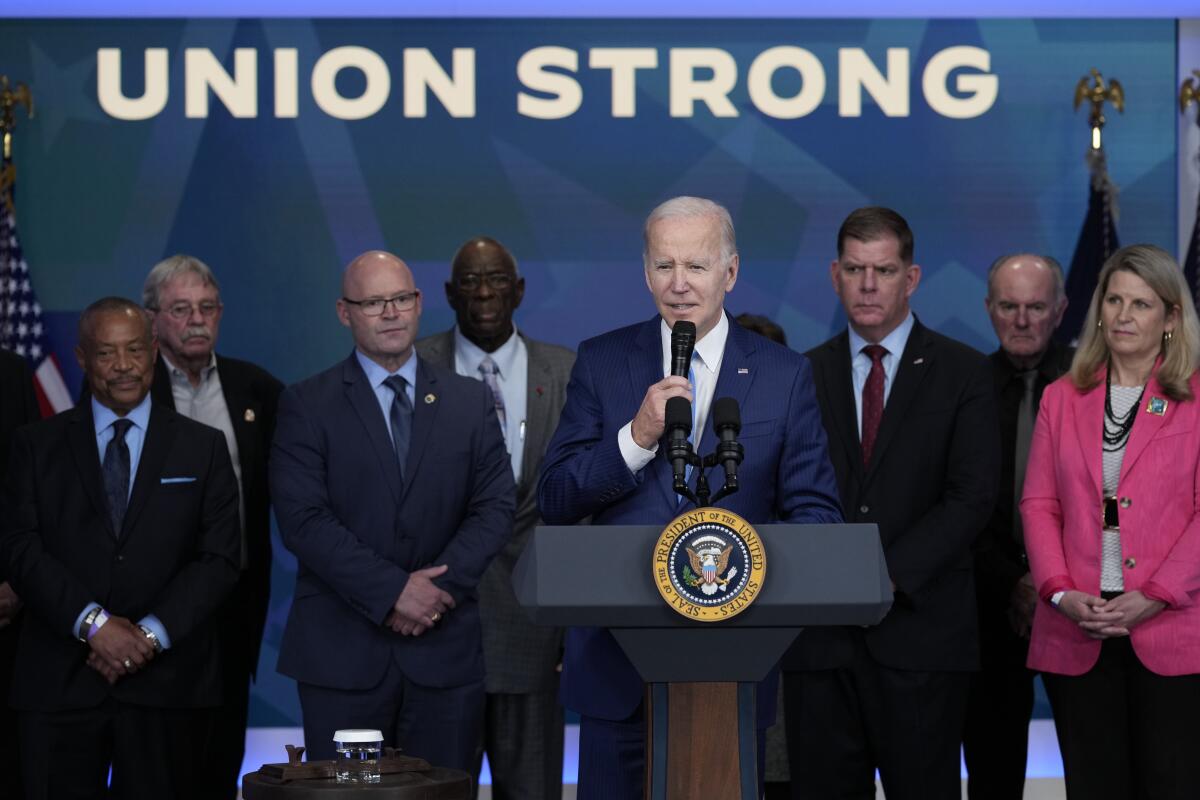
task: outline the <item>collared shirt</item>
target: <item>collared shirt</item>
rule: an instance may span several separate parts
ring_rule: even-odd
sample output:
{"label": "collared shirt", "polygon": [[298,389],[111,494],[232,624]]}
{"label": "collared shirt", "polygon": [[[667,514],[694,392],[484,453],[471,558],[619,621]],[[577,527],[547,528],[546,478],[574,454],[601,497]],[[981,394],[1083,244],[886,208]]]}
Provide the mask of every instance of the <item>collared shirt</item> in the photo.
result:
{"label": "collared shirt", "polygon": [[123,417],[118,416],[114,411],[102,404],[93,396],[91,400],[97,444],[101,466],[108,446],[115,436],[114,423],[119,419],[126,419],[133,423],[125,435],[125,441],[130,455],[129,494],[131,495],[148,427],[152,404],[149,393],[140,403]]}
{"label": "collared shirt", "polygon": [[229,452],[239,491],[239,520],[241,524],[241,570],[248,567],[248,553],[245,532],[245,503],[242,490],[242,470],[237,442],[230,413],[224,396],[215,353],[211,354],[208,365],[202,368],[199,386],[193,386],[187,373],[173,364],[164,351],[160,350],[159,355],[166,367],[177,412],[191,419],[217,429],[223,433]]}
{"label": "collared shirt", "polygon": [[395,392],[383,382],[393,375],[399,375],[406,380],[406,391],[411,405],[415,410],[415,387],[417,367],[415,348],[403,365],[395,373],[390,373],[356,348],[355,354],[377,399],[390,438],[392,433],[391,429],[390,412]]}
{"label": "collared shirt", "polygon": [[[914,317],[910,311],[904,320],[890,333],[879,342],[888,352],[881,360],[885,375],[884,388],[884,399],[885,407],[899,367],[901,358],[914,324]],[[871,343],[856,332],[852,326],[849,329],[849,343],[852,362],[852,376],[859,434],[861,439],[862,425],[862,393],[872,365],[872,359],[861,350]]]}
{"label": "collared shirt", "polygon": [[[722,313],[717,325],[695,344],[692,373],[695,381],[693,388],[693,444],[698,445],[702,436],[715,389],[729,332],[729,324],[726,315]],[[618,444],[624,460],[630,471],[636,474],[653,460],[658,449],[658,442],[654,443],[653,449],[643,449],[632,439],[632,420],[618,432]],[[663,358],[663,377],[671,375],[671,329],[663,319],[660,324],[660,335]]]}
{"label": "collared shirt", "polygon": [[[125,435],[125,441],[130,454],[129,492],[131,496],[148,428],[152,405],[149,393],[140,403],[123,417],[119,417],[115,412],[102,404],[93,396],[91,402],[97,443],[101,465],[108,445],[116,435],[113,425],[119,418],[127,419],[133,423]],[[165,650],[170,647],[170,640],[165,627],[155,615],[147,615],[137,622],[153,631]],[[77,617],[71,631],[73,637],[77,635],[81,624],[92,609],[101,607],[99,602],[93,602],[86,605]]]}
{"label": "collared shirt", "polygon": [[483,381],[483,376],[479,369],[484,358],[490,356],[498,369],[497,380],[504,404],[506,428],[504,434],[515,480],[521,480],[527,408],[528,353],[526,345],[515,329],[509,339],[494,352],[488,353],[466,338],[456,325],[454,330],[455,350],[455,369],[458,374]]}

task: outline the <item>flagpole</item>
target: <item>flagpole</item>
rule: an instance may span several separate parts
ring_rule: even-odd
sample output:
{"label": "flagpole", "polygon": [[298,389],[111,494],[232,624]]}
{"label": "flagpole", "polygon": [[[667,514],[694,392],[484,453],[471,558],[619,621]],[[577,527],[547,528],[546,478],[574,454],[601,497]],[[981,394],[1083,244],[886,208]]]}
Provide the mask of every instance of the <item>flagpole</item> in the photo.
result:
{"label": "flagpole", "polygon": [[1074,107],[1076,112],[1085,101],[1091,106],[1087,122],[1091,130],[1090,146],[1084,154],[1089,173],[1087,209],[1066,277],[1065,290],[1069,303],[1058,334],[1064,342],[1073,343],[1078,337],[1087,313],[1102,265],[1119,246],[1116,224],[1117,218],[1117,188],[1109,176],[1101,133],[1106,123],[1103,106],[1110,104],[1123,114],[1125,99],[1123,88],[1117,79],[1106,80],[1096,68],[1092,68],[1089,75],[1079,79],[1074,92]]}
{"label": "flagpole", "polygon": [[[1198,200],[1197,213],[1182,266],[1185,276],[1193,292],[1193,299],[1200,302],[1200,200]],[[1200,69],[1193,69],[1192,75],[1182,81],[1179,92],[1179,103],[1180,113],[1186,117],[1190,105],[1194,102],[1197,106],[1196,123],[1200,127]]]}
{"label": "flagpole", "polygon": [[29,117],[33,119],[34,109],[32,93],[27,85],[22,82],[12,86],[7,75],[0,74],[0,141],[0,153],[3,157],[0,161],[0,195],[11,212],[13,205],[12,189],[15,183],[15,168],[12,162],[12,147],[13,133],[16,123],[14,110],[18,106],[24,106]]}

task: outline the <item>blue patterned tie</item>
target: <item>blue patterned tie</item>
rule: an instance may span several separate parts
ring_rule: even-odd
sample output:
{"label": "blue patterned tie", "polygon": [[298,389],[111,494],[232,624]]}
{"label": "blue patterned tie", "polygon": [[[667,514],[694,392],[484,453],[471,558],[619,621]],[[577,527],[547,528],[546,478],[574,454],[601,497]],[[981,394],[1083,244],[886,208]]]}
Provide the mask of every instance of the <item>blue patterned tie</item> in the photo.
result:
{"label": "blue patterned tie", "polygon": [[113,423],[114,436],[107,445],[102,465],[102,470],[107,502],[114,534],[120,535],[128,502],[131,457],[125,437],[133,423],[127,419],[119,419]]}
{"label": "blue patterned tie", "polygon": [[412,405],[406,390],[407,382],[401,375],[392,375],[383,382],[393,391],[394,395],[389,416],[394,449],[398,460],[402,484],[404,480],[404,468],[408,453],[411,435]]}
{"label": "blue patterned tie", "polygon": [[501,389],[498,382],[498,367],[490,356],[486,356],[478,367],[483,376],[483,380],[492,392],[495,408],[501,430],[507,446],[508,434],[506,420],[506,410]]}

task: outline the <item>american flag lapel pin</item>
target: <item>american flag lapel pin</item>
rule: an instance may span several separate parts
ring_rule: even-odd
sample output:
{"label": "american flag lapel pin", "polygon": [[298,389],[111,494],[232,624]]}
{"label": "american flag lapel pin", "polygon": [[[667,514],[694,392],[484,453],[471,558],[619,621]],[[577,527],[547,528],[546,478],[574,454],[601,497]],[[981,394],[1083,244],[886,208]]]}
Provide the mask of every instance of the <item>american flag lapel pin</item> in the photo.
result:
{"label": "american flag lapel pin", "polygon": [[921,357],[916,359],[913,362],[914,365],[919,365],[923,363],[925,358]]}
{"label": "american flag lapel pin", "polygon": [[748,368],[743,367],[739,367],[736,372],[740,375],[744,375],[749,373],[749,372]]}

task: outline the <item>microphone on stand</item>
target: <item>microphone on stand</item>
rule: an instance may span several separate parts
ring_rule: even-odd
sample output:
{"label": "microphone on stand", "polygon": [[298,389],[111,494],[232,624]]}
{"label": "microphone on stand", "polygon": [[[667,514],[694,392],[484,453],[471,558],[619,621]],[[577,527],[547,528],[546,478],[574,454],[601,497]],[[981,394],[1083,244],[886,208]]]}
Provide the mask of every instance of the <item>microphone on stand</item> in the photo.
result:
{"label": "microphone on stand", "polygon": [[743,446],[736,440],[741,429],[740,410],[735,399],[728,397],[721,397],[714,402],[712,409],[714,431],[719,440],[712,458],[724,467],[725,477],[725,486],[721,494],[726,495],[737,491],[738,487],[737,469],[744,456]]}
{"label": "microphone on stand", "polygon": [[665,408],[665,424],[667,435],[667,456],[670,461],[676,487],[686,487],[686,468],[691,459],[691,446],[688,440],[692,426],[691,404],[686,398],[677,396],[667,400]]}
{"label": "microphone on stand", "polygon": [[671,376],[688,377],[696,339],[696,325],[689,321],[682,320],[676,322],[671,333]]}

